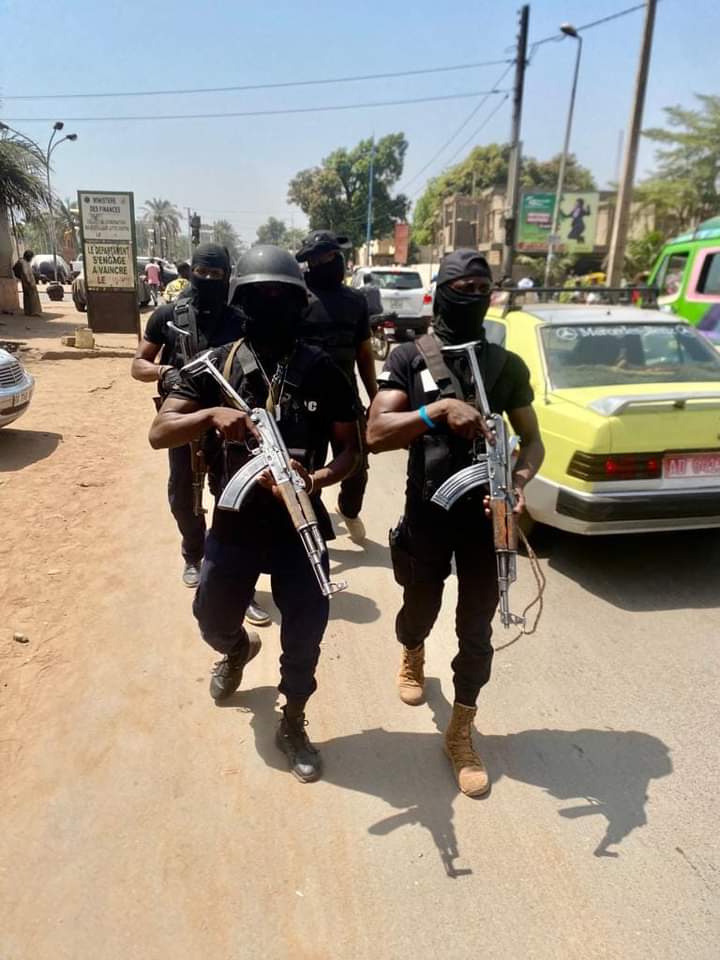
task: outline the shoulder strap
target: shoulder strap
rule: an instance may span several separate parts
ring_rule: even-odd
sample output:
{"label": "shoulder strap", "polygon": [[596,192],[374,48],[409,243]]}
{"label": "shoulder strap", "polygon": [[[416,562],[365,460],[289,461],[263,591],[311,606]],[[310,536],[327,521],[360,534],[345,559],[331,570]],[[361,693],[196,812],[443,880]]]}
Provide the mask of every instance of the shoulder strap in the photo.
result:
{"label": "shoulder strap", "polygon": [[192,358],[199,352],[200,348],[198,334],[196,313],[191,303],[187,299],[174,302],[174,322],[181,329],[186,330],[189,334],[189,354]]}
{"label": "shoulder strap", "polygon": [[437,384],[443,397],[463,397],[463,391],[460,384],[443,359],[440,346],[436,338],[429,334],[424,334],[414,341],[433,379]]}
{"label": "shoulder strap", "polygon": [[244,339],[241,338],[233,343],[228,353],[224,364],[222,373],[226,381],[230,379],[231,372],[235,357],[238,352],[244,345]]}

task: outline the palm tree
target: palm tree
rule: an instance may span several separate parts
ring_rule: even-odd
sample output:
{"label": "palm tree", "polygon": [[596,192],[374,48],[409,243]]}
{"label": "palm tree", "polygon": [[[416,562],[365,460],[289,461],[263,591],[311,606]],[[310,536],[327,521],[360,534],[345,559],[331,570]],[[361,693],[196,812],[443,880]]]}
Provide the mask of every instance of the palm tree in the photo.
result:
{"label": "palm tree", "polygon": [[28,219],[39,216],[47,205],[47,191],[45,185],[45,163],[42,154],[24,141],[11,136],[0,136],[0,309],[14,310],[18,308],[17,283],[11,269],[13,256],[10,229],[10,218],[14,222],[17,213]]}
{"label": "palm tree", "polygon": [[[169,201],[161,198],[154,198],[145,202],[144,207],[144,219],[156,232],[156,241],[160,247],[160,254],[167,256],[170,252],[169,248],[172,247],[174,252],[175,242],[180,229],[180,214],[176,207]],[[168,247],[163,251],[162,236],[167,237]],[[155,244],[153,244],[153,253],[155,253]]]}

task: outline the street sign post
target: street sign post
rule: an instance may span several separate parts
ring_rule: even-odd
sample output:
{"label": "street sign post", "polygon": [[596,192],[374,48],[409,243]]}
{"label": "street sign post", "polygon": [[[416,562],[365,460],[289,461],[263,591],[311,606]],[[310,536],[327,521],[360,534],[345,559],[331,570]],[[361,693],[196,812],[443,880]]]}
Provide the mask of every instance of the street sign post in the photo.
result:
{"label": "street sign post", "polygon": [[137,292],[135,223],[133,196],[132,192],[83,190],[78,192],[78,203],[83,251],[83,264],[86,288],[88,323],[93,332],[133,333],[140,337],[140,323]]}

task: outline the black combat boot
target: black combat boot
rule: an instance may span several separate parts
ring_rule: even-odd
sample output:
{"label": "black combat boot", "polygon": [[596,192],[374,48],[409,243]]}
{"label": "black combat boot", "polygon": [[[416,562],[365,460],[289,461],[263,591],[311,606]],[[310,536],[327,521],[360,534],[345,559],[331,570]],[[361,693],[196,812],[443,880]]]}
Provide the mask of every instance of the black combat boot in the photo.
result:
{"label": "black combat boot", "polygon": [[296,778],[305,783],[313,782],[320,778],[322,771],[321,757],[318,750],[312,745],[305,731],[306,721],[304,713],[304,701],[296,701],[288,700],[288,704],[283,709],[283,713],[277,733],[276,740],[278,746],[287,756],[291,771]]}
{"label": "black combat boot", "polygon": [[244,669],[248,662],[258,654],[261,648],[261,641],[259,635],[253,632],[248,634],[248,643],[240,652],[227,654],[214,665],[211,678],[210,687],[211,696],[216,702],[225,699],[235,693],[241,683]]}

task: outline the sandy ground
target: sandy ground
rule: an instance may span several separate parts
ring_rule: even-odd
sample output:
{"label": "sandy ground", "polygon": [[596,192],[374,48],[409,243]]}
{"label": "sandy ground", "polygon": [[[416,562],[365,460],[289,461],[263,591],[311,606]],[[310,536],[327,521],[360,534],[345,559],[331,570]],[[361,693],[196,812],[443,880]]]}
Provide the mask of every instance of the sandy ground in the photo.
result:
{"label": "sandy ground", "polygon": [[[247,671],[245,688],[220,709],[208,699],[207,676],[214,655],[198,639],[181,573],[178,538],[165,501],[166,458],[146,445],[152,388],[130,381],[125,358],[40,361],[25,353],[38,385],[32,407],[16,426],[0,430],[0,569],[0,957],[4,960],[175,960],[415,958],[623,958],[716,958],[718,953],[717,794],[718,532],[588,541],[558,535],[543,563],[549,580],[541,632],[497,655],[493,682],[482,696],[478,739],[494,779],[492,794],[478,802],[457,795],[438,735],[449,713],[453,586],[429,646],[428,705],[409,709],[396,698],[393,620],[399,601],[384,542],[401,508],[403,456],[375,458],[365,514],[370,538],[364,550],[350,543],[341,524],[332,553],[333,569],[351,583],[334,601],[319,673],[320,690],[308,709],[311,734],[323,751],[327,776],[318,784],[303,786],[290,777],[275,744],[278,625],[263,630],[264,649]],[[516,606],[533,595],[529,571],[522,560]],[[37,328],[14,333],[41,342]],[[260,599],[270,604],[266,581],[260,580]]]}

